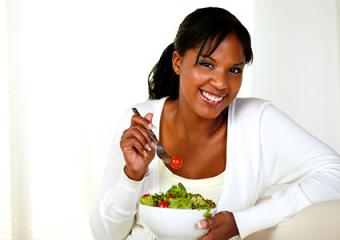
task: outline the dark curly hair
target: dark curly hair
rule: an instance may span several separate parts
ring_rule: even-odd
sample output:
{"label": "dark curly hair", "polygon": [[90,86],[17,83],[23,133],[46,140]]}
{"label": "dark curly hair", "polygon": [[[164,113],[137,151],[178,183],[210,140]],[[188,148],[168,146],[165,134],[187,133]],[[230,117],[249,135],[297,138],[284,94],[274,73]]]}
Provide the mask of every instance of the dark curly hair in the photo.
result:
{"label": "dark curly hair", "polygon": [[[167,96],[171,99],[177,99],[179,92],[179,77],[174,71],[172,65],[172,55],[175,50],[182,56],[189,49],[200,47],[199,53],[197,59],[200,55],[209,56],[214,52],[222,40],[230,33],[234,33],[240,41],[243,47],[245,58],[245,63],[250,63],[253,59],[253,52],[252,52],[250,35],[246,28],[242,24],[235,16],[225,9],[215,7],[199,8],[188,15],[179,26],[174,42],[169,45],[163,52],[159,60],[149,74],[148,81],[149,99],[158,99]],[[208,50],[202,53],[202,49],[206,49],[207,45]]]}

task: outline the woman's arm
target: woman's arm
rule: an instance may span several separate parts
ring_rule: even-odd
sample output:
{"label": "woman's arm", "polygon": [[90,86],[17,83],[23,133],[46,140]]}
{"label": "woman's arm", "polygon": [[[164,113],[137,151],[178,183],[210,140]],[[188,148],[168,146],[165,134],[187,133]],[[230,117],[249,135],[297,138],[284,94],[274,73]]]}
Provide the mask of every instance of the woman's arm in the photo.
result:
{"label": "woman's arm", "polygon": [[294,214],[298,211],[314,203],[325,200],[340,198],[340,156],[328,146],[307,132],[284,114],[270,104],[264,108],[260,116],[260,137],[261,159],[265,177],[266,185],[273,186],[283,184],[290,184],[289,188],[283,191],[277,192],[269,199],[253,207],[234,213],[235,219],[238,226],[241,237],[245,237],[252,233],[275,225]]}
{"label": "woman's arm", "polygon": [[112,240],[125,239],[131,231],[134,223],[138,200],[142,193],[143,189],[143,183],[147,177],[140,181],[134,181],[128,178],[124,172],[125,171],[120,171],[121,175],[112,187],[106,190],[98,202],[93,213],[91,220],[91,226],[96,240]]}
{"label": "woman's arm", "polygon": [[95,239],[100,240],[110,240],[123,239],[130,233],[134,221],[137,203],[143,183],[143,181],[134,181],[129,179],[125,174],[123,170],[125,164],[124,159],[119,146],[119,141],[124,128],[127,124],[128,116],[125,121],[123,119],[113,137],[114,141],[111,148],[105,168],[102,184],[99,196],[92,213],[91,218],[91,227]]}
{"label": "woman's arm", "polygon": [[152,113],[147,113],[144,118],[140,116],[133,115],[131,110],[125,113],[123,118],[120,122],[117,133],[114,136],[113,150],[106,166],[102,185],[102,189],[100,197],[92,215],[91,222],[92,229],[96,239],[101,240],[106,239],[111,240],[123,239],[127,237],[134,225],[138,201],[144,190],[144,185],[148,178],[148,166],[155,154],[152,141],[147,132],[147,128],[149,128],[152,120]]}
{"label": "woman's arm", "polygon": [[109,154],[103,177],[99,196],[91,215],[91,227],[95,239],[100,240],[118,240],[126,238],[132,228],[135,218],[137,203],[142,191],[143,184],[145,179],[141,181],[134,181],[128,178],[123,170],[125,165],[124,157],[120,147],[120,140],[124,130],[128,128],[130,124],[130,120],[132,115],[132,111],[127,111],[123,116],[119,122],[113,137],[113,142]]}

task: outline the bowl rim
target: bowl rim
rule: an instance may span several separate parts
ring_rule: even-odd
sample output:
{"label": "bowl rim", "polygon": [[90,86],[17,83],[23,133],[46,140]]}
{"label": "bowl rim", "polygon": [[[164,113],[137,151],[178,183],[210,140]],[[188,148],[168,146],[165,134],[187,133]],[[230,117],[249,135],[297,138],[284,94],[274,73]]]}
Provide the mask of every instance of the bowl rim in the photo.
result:
{"label": "bowl rim", "polygon": [[[155,206],[146,205],[139,202],[138,204],[139,208],[141,206],[146,208],[159,209],[166,209],[175,210],[186,211],[184,210],[188,211],[192,211],[192,210],[201,212],[202,211],[206,211],[209,209],[197,209],[181,208],[163,208]],[[215,212],[213,211],[217,211],[217,207],[213,208],[211,208],[210,211]]]}

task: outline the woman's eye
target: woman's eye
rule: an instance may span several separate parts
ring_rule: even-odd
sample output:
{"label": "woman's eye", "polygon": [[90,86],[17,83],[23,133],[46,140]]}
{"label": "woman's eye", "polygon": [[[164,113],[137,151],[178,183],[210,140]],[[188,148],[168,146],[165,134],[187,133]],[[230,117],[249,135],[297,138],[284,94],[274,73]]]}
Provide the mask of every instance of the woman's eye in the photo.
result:
{"label": "woman's eye", "polygon": [[212,69],[214,68],[214,65],[208,62],[203,61],[198,63],[200,64],[199,65]]}
{"label": "woman's eye", "polygon": [[242,73],[242,69],[237,67],[234,67],[230,69],[230,72],[234,74],[238,74]]}

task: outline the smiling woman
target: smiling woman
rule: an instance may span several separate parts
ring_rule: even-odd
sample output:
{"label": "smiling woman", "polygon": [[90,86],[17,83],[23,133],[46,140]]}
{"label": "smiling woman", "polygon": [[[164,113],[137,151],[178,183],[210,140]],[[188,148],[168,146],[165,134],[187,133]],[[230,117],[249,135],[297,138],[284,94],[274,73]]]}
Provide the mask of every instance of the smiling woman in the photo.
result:
{"label": "smiling woman", "polygon": [[[243,98],[238,96],[242,80],[244,65],[251,62],[253,56],[249,32],[237,18],[227,10],[219,7],[202,7],[189,13],[180,24],[174,39],[163,52],[149,76],[149,100],[133,105],[142,113],[138,115],[129,110],[123,114],[117,128],[103,179],[103,186],[91,218],[91,226],[96,239],[162,239],[166,225],[156,229],[143,220],[143,208],[138,207],[139,200],[143,193],[163,192],[171,186],[181,182],[192,192],[197,192],[212,199],[217,205],[216,215],[198,220],[196,227],[206,230],[200,240],[214,239],[245,238],[262,230],[275,226],[306,208],[320,202],[340,198],[340,156],[323,142],[309,133],[276,107],[270,101],[257,98]],[[155,154],[155,143],[149,132],[154,128],[157,137],[170,156],[180,155],[184,165],[178,169],[173,169],[163,163]],[[270,197],[264,198],[266,193],[283,185],[288,186],[271,193]],[[159,203],[163,207],[169,207],[168,203],[166,198],[162,198]]]}
{"label": "smiling woman", "polygon": [[[0,114],[1,138],[0,165],[0,240],[14,239],[39,240],[57,239],[72,240],[92,240],[89,224],[88,215],[98,191],[109,147],[112,142],[111,131],[118,121],[117,117],[123,110],[140,99],[147,99],[147,89],[143,88],[146,77],[161,48],[168,42],[175,30],[173,23],[177,21],[190,9],[203,5],[205,1],[173,1],[169,2],[128,0],[123,2],[99,0],[82,1],[78,0],[44,1],[38,0],[15,0],[1,1],[0,42],[0,52],[4,53],[0,62]],[[251,9],[241,10],[240,3],[212,0],[211,4],[231,7],[242,13],[251,25]],[[167,29],[150,40],[140,36],[151,35],[154,29]]]}
{"label": "smiling woman", "polygon": [[[42,0],[2,0],[0,4],[0,210],[0,240],[88,240],[92,239],[88,216],[100,190],[100,185],[107,160],[112,154],[111,147],[120,137],[112,134],[125,110],[148,97],[147,76],[163,49],[172,41],[178,25],[187,14],[195,9],[206,6],[207,0],[140,1],[74,0],[46,1]],[[340,129],[338,125],[340,118],[339,54],[333,49],[339,49],[339,9],[336,13],[337,0],[322,1],[210,0],[208,4],[225,8],[236,14],[254,37],[255,64],[251,67],[233,64],[222,63],[215,55],[201,56],[194,68],[207,74],[214,70],[229,69],[229,77],[242,71],[243,81],[238,96],[259,96],[271,99],[315,134],[340,151]],[[218,108],[226,100],[225,90],[217,84],[216,89],[201,87],[196,92],[205,109],[209,106]],[[216,193],[225,176],[222,172],[206,183],[190,178],[185,182],[193,192],[200,192],[195,186],[209,188],[208,195],[217,198]],[[220,133],[210,129],[215,135],[202,150],[217,146],[221,149],[226,148],[225,143],[217,140],[227,135],[237,138],[239,134],[222,124]],[[176,175],[160,164],[160,172],[164,177],[160,183],[165,186],[174,178],[183,180],[183,176]],[[168,125],[160,136],[161,141],[166,141],[166,134],[175,134],[177,125]],[[228,155],[232,151],[242,154],[247,153],[235,144],[228,147]],[[210,165],[203,171],[206,176],[218,174],[218,170],[211,171]],[[198,139],[197,135],[178,135],[181,140]],[[239,117],[231,107],[229,116]],[[172,120],[175,115],[168,114],[165,120]],[[155,122],[160,113],[156,111],[153,117]],[[225,167],[232,167],[235,162],[231,161]],[[104,179],[103,189],[109,187]],[[190,173],[189,177],[195,178],[195,173]],[[159,133],[160,126],[154,131]],[[196,159],[202,155],[196,153]],[[211,154],[211,158],[218,156]]]}

